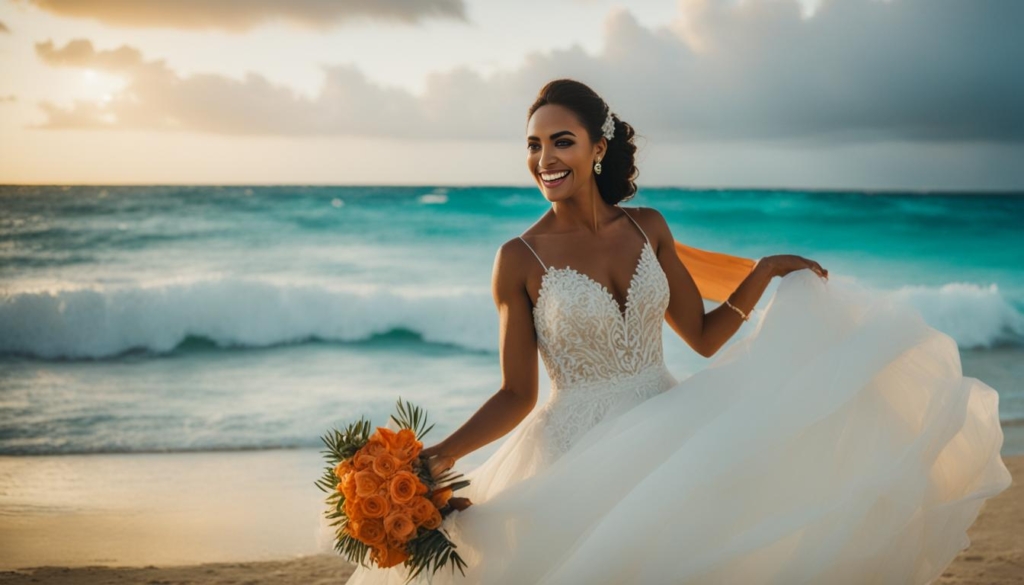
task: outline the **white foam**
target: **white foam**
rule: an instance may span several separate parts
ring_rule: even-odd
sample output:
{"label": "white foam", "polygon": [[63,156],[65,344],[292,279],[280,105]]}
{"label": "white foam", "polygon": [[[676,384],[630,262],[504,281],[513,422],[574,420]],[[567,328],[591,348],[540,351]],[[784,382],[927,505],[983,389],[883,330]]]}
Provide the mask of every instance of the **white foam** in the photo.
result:
{"label": "white foam", "polygon": [[1024,316],[1003,298],[996,283],[985,286],[964,282],[944,284],[940,287],[906,286],[892,292],[893,297],[914,306],[931,326],[952,336],[961,348],[988,348],[998,344],[1019,343],[1024,339]]}
{"label": "white foam", "polygon": [[[209,338],[219,346],[268,346],[298,342],[314,337],[330,341],[360,341],[401,328],[416,332],[426,341],[456,345],[467,349],[497,352],[497,316],[489,293],[457,291],[428,295],[397,294],[381,289],[367,293],[339,290],[317,285],[289,285],[242,278],[225,278],[192,282],[110,289],[96,288],[42,292],[26,292],[0,297],[0,352],[17,352],[43,357],[102,358],[140,347],[154,352],[170,352],[189,335]],[[952,283],[937,287],[908,286],[891,292],[897,300],[907,302],[919,310],[929,324],[953,337],[962,348],[989,347],[1001,343],[1021,343],[1024,338],[1024,316],[1002,297],[996,285],[981,286],[968,283]]]}
{"label": "white foam", "polygon": [[228,278],[189,283],[107,290],[94,288],[51,292],[21,293],[0,299],[0,351],[25,353],[43,357],[107,357],[135,348],[144,348],[156,352],[169,352],[189,335],[207,337],[220,346],[265,346],[295,342],[314,337],[332,341],[359,341],[400,328],[418,332],[426,341],[455,344],[473,350],[495,350],[498,329],[490,295],[475,293],[454,293],[449,295],[404,297],[381,290],[367,295],[312,285],[280,285],[250,279]]}

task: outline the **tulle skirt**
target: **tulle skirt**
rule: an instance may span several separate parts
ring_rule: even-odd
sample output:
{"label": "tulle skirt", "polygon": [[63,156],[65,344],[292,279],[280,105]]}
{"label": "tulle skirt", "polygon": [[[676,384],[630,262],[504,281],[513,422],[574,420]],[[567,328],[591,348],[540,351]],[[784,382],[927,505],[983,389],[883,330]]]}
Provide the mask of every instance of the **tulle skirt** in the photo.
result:
{"label": "tulle skirt", "polygon": [[[543,419],[536,408],[485,463],[465,474],[474,484],[461,492],[476,504],[450,516],[442,524],[469,565],[465,577],[450,568],[420,575],[415,582],[483,584],[756,583],[927,583],[936,577],[969,542],[966,533],[985,500],[1008,488],[1011,478],[999,454],[1004,439],[998,418],[998,393],[981,381],[963,376],[956,341],[926,324],[913,308],[832,276],[828,283],[805,269],[783,277],[754,332],[718,353],[704,369],[590,428],[568,451],[553,461],[543,459]],[[357,567],[349,585],[402,584],[408,573],[402,565],[388,569]]]}

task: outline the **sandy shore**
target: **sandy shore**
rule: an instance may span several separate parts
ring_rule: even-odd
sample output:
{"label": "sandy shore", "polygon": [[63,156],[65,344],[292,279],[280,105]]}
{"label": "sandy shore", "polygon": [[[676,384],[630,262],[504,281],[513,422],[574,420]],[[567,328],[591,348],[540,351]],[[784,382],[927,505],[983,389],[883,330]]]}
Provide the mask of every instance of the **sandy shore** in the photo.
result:
{"label": "sandy shore", "polygon": [[[43,566],[0,571],[0,583],[7,584],[33,583],[95,585],[110,583],[129,584],[285,584],[306,585],[343,583],[355,567],[335,554],[311,554],[280,560],[183,564],[148,564],[144,566]],[[947,585],[1024,583],[1024,496],[1024,455],[1003,458],[1014,478],[1013,486],[997,497],[986,502],[977,521],[969,531],[972,545],[960,554],[937,583]]]}

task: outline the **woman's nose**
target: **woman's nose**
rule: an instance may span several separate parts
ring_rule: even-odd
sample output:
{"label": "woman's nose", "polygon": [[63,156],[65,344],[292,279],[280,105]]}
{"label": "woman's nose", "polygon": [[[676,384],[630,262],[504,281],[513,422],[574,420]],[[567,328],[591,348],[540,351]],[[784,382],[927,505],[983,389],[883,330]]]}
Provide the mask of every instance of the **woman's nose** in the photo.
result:
{"label": "woman's nose", "polygon": [[541,157],[541,166],[546,168],[556,161],[557,159],[553,152],[549,151],[545,151]]}

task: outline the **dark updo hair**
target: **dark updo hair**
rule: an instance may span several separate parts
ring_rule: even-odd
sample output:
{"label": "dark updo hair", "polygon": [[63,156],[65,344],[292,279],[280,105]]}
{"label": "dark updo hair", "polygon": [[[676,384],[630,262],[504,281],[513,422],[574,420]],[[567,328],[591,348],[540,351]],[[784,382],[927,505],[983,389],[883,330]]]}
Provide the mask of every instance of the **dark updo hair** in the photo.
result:
{"label": "dark updo hair", "polygon": [[[635,180],[638,175],[635,159],[636,146],[634,142],[635,131],[631,125],[621,120],[613,112],[614,136],[608,143],[605,156],[601,160],[602,173],[594,175],[602,200],[612,205],[631,199],[637,191]],[[563,78],[548,82],[539,92],[537,98],[528,110],[527,122],[541,106],[550,104],[562,106],[574,112],[587,130],[592,143],[599,141],[603,134],[601,128],[605,121],[608,111],[605,101],[588,86],[576,80]]]}

